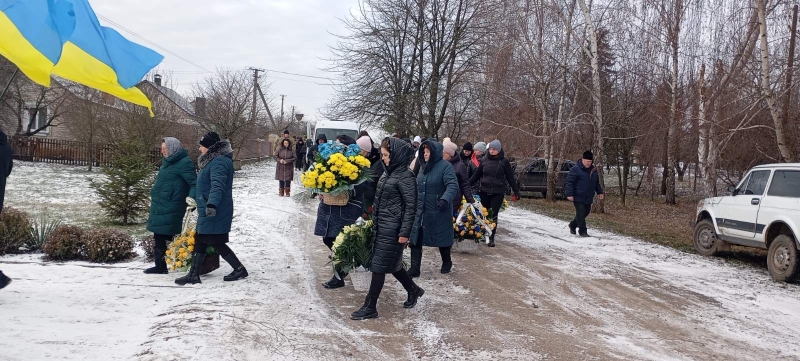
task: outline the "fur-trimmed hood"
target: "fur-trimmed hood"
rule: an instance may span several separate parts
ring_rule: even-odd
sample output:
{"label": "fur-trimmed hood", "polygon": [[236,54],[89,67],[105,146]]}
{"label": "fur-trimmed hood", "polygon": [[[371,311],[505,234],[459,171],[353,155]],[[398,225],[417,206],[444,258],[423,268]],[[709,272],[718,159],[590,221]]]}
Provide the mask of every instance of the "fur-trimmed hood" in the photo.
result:
{"label": "fur-trimmed hood", "polygon": [[198,159],[198,165],[199,169],[203,169],[207,165],[214,159],[220,156],[227,156],[231,158],[233,151],[229,140],[221,140],[209,148],[205,155],[201,155]]}

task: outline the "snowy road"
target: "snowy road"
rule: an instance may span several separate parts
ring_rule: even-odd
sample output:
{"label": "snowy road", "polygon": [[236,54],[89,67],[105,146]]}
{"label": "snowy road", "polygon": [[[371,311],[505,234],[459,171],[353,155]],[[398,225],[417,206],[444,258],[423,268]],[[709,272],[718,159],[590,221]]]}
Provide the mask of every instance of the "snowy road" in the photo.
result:
{"label": "snowy road", "polygon": [[[566,223],[511,207],[502,217],[497,249],[482,247],[470,254],[454,253],[454,273],[439,275],[438,251],[426,249],[420,283],[427,291],[415,310],[403,310],[404,291],[390,276],[379,303],[380,319],[363,322],[349,321],[349,314],[360,306],[364,295],[350,287],[329,291],[319,285],[330,276],[326,249],[313,233],[314,205],[297,206],[289,198],[278,198],[273,166],[256,165],[238,173],[235,182],[236,216],[231,244],[252,275],[243,282],[225,283],[220,279],[231,270],[227,265],[203,278],[203,284],[178,288],[171,282],[177,275],[144,277],[140,271],[149,266],[140,259],[127,263],[101,266],[84,263],[47,264],[30,255],[0,257],[0,268],[16,280],[0,293],[0,360],[37,360],[48,359],[103,360],[121,359],[144,360],[390,359],[649,360],[729,360],[800,359],[800,343],[793,340],[800,330],[800,286],[773,283],[765,270],[737,266],[614,235],[597,232],[598,238],[579,239],[567,234]],[[9,205],[26,202],[26,197],[9,195]],[[22,194],[24,187],[12,178],[10,188]],[[71,192],[67,196],[81,197],[80,192]]]}

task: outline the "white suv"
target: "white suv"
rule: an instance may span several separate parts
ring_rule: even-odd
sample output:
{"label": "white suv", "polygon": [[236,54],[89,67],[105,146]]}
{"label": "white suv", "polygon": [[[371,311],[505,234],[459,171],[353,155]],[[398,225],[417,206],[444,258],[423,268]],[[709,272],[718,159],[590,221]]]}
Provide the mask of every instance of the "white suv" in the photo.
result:
{"label": "white suv", "polygon": [[800,277],[800,268],[798,260],[798,238],[800,230],[800,164],[795,164],[771,164],[754,167],[738,185],[728,187],[731,196],[708,198],[698,202],[693,241],[694,247],[701,255],[712,256],[728,248],[732,244],[768,250],[768,269],[774,280],[789,282]]}

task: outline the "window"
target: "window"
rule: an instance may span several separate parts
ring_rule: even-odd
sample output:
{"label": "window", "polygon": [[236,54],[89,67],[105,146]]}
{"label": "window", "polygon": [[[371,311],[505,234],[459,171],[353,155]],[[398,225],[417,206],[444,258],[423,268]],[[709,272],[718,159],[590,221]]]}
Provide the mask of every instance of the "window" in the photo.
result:
{"label": "window", "polygon": [[751,173],[749,180],[743,194],[748,195],[755,195],[759,196],[763,195],[771,172],[772,171],[766,170],[764,171],[756,171]]}
{"label": "window", "polygon": [[776,170],[773,180],[768,192],[768,195],[773,196],[783,197],[800,198],[800,171]]}
{"label": "window", "polygon": [[[25,109],[25,116],[28,121],[28,125],[27,129],[34,131],[46,125],[48,121],[48,108],[42,104],[37,110],[36,105],[32,104]],[[40,133],[49,133],[49,127],[41,130]]]}

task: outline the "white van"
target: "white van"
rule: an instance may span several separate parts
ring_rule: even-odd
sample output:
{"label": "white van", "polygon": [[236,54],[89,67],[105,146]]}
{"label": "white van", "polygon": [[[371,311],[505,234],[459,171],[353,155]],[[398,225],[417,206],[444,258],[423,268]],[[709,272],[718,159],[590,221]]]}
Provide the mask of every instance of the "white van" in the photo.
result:
{"label": "white van", "polygon": [[324,120],[326,121],[318,121],[314,129],[313,136],[308,138],[316,142],[320,134],[324,134],[326,137],[329,143],[331,143],[335,140],[337,136],[344,134],[356,139],[358,138],[358,134],[360,131],[360,126],[357,122]]}

